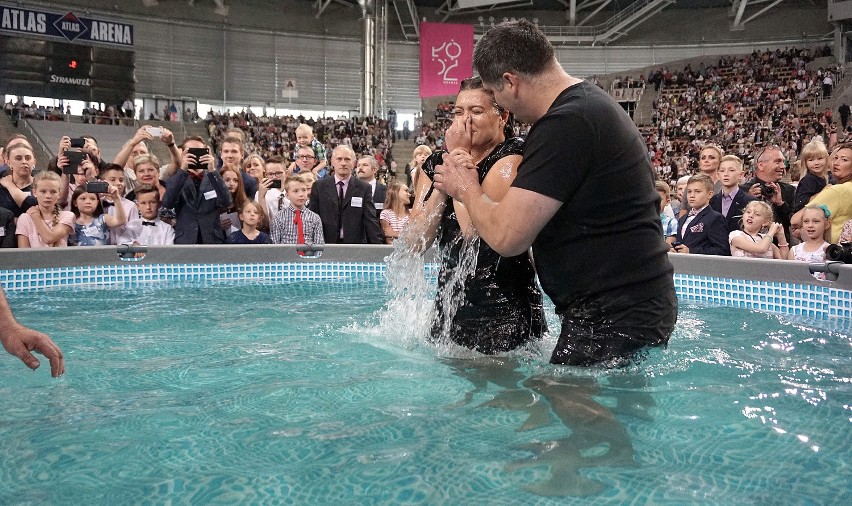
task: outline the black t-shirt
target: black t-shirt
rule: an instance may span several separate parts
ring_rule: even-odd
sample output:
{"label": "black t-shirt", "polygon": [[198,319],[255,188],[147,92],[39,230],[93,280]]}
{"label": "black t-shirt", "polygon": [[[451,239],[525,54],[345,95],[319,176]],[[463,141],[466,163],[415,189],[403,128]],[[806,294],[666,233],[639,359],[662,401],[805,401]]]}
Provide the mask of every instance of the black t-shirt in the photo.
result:
{"label": "black t-shirt", "polygon": [[513,186],[551,197],[564,203],[538,235],[533,244],[534,259],[543,288],[556,305],[557,312],[584,299],[615,292],[635,303],[659,295],[673,286],[673,268],[668,259],[659,216],[659,195],[655,190],[653,173],[641,135],[633,122],[622,108],[601,89],[585,81],[566,89],[558,96],[546,114],[535,123],[528,135],[523,159]]}

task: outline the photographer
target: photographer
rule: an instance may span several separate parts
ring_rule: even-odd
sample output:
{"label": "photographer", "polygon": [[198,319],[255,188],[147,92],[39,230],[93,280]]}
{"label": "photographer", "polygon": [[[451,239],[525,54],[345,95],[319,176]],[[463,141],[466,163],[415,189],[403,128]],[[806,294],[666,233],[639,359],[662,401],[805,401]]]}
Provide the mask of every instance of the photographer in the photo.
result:
{"label": "photographer", "polygon": [[783,226],[785,236],[788,244],[792,241],[790,228],[793,202],[795,195],[795,187],[787,183],[780,181],[786,171],[786,159],[780,147],[776,146],[769,146],[759,150],[754,158],[756,162],[754,178],[741,186],[742,190],[754,197],[770,204],[777,222]]}
{"label": "photographer", "polygon": [[180,166],[180,170],[167,181],[167,186],[162,205],[167,208],[174,208],[176,215],[174,244],[225,244],[226,236],[220,224],[219,217],[220,211],[231,206],[232,199],[223,179],[215,167],[215,158],[210,149],[199,136],[191,136],[184,140]]}
{"label": "photographer", "polygon": [[169,130],[165,128],[149,126],[146,125],[139,128],[132,138],[125,143],[114,159],[113,163],[122,166],[125,172],[125,184],[127,193],[135,188],[137,184],[134,172],[132,166],[134,160],[139,156],[151,154],[146,142],[158,139],[167,146],[171,157],[172,166],[176,167],[180,165],[180,161],[181,153],[175,144],[173,133]]}

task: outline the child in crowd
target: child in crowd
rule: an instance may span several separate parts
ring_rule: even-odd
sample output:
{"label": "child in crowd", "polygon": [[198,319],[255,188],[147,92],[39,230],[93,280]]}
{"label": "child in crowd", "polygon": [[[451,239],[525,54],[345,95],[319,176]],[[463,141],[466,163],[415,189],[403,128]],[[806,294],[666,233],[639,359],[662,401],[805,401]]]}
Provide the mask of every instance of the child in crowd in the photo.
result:
{"label": "child in crowd", "polygon": [[[316,182],[317,178],[315,174],[311,172],[300,174],[300,176],[303,180],[307,186],[307,193],[308,197],[310,196],[313,184]],[[306,205],[309,205],[310,201],[306,201]]]}
{"label": "child in crowd", "polygon": [[[125,184],[125,171],[120,165],[114,164],[109,164],[105,169],[101,170],[100,179],[107,182],[111,186],[118,188],[120,197],[116,200],[111,194],[106,194],[102,195],[102,204],[104,213],[110,216],[115,216],[119,208],[117,203],[120,203],[125,215],[125,224],[138,215],[138,210],[136,204],[129,200],[123,197],[126,189]],[[123,232],[123,226],[109,228],[109,244],[118,244],[117,239],[119,235]]]}
{"label": "child in crowd", "polygon": [[379,215],[380,223],[385,239],[386,244],[392,244],[394,239],[398,238],[404,227],[408,224],[410,217],[409,205],[411,195],[408,187],[404,183],[398,182],[394,182],[389,185],[384,203],[384,207]]}
{"label": "child in crowd", "polygon": [[677,235],[677,220],[668,215],[665,211],[666,207],[671,203],[671,187],[666,183],[662,181],[655,181],[655,187],[661,198],[660,207],[660,217],[662,225],[664,239]]}
{"label": "child in crowd", "polygon": [[240,230],[240,223],[236,220],[237,214],[249,200],[245,193],[242,178],[240,174],[236,168],[225,166],[219,171],[227,189],[231,196],[232,205],[223,212],[220,216],[220,223],[227,236]]}
{"label": "child in crowd", "polygon": [[71,209],[76,218],[75,223],[75,244],[79,246],[100,246],[108,244],[109,233],[107,229],[122,227],[126,222],[126,217],[118,188],[111,185],[107,189],[115,204],[115,215],[105,215],[99,194],[87,191],[87,183],[77,187],[72,195],[71,204]]}
{"label": "child in crowd", "polygon": [[160,204],[160,193],[158,188],[149,184],[139,184],[135,191],[137,205],[140,218],[134,218],[127,223],[122,234],[118,238],[118,244],[139,245],[145,246],[152,245],[173,245],[175,235],[172,226],[162,221],[159,216]]}
{"label": "child in crowd", "polygon": [[[788,246],[785,239],[783,228],[779,223],[773,222],[773,210],[767,203],[759,200],[754,200],[744,207],[741,230],[730,232],[729,237],[731,256],[738,257],[767,258],[781,259],[786,258]],[[773,238],[778,240],[780,246],[773,245]]]}
{"label": "child in crowd", "polygon": [[683,200],[685,187],[690,176],[681,176],[676,182],[675,188],[676,198],[670,202],[670,206],[673,212],[673,216],[678,217],[680,213],[681,209],[681,201]]}
{"label": "child in crowd", "polygon": [[[831,227],[830,217],[831,213],[826,205],[809,205],[804,208],[802,219],[802,227],[800,233],[803,242],[794,246],[788,253],[788,259],[813,263],[823,263],[826,259],[825,251],[829,244],[825,239],[830,233]],[[825,273],[813,273],[817,279],[826,280]]]}
{"label": "child in crowd", "polygon": [[240,209],[239,215],[242,225],[241,229],[234,232],[230,235],[227,242],[230,244],[271,244],[272,242],[269,235],[257,229],[263,223],[265,215],[262,204],[252,201],[246,200]]}
{"label": "child in crowd", "polygon": [[689,214],[685,214],[678,220],[678,229],[676,238],[673,242],[669,239],[673,250],[678,253],[693,254],[720,255],[730,256],[727,225],[722,215],[710,208],[709,202],[713,192],[714,183],[710,177],[702,174],[690,176],[686,188],[687,201],[690,209]]}
{"label": "child in crowd", "polygon": [[68,236],[74,232],[75,217],[72,212],[62,210],[60,202],[61,186],[61,179],[59,175],[50,171],[41,171],[34,177],[33,186],[33,192],[38,204],[30,208],[18,217],[16,234],[19,248],[62,247],[67,246]]}
{"label": "child in crowd", "polygon": [[722,187],[720,192],[711,196],[710,207],[723,215],[729,232],[740,231],[741,227],[741,220],[745,206],[755,198],[739,188],[740,183],[743,176],[743,161],[735,155],[727,155],[722,158],[717,172]]}
{"label": "child in crowd", "polygon": [[795,194],[792,210],[793,214],[797,212],[807,205],[812,197],[824,189],[828,182],[829,164],[829,154],[824,144],[817,140],[813,140],[805,145],[802,149],[799,161],[803,168],[806,168],[806,173],[799,182]]}
{"label": "child in crowd", "polygon": [[[306,124],[301,124],[295,129],[296,139],[296,146],[292,149],[293,154],[297,153],[300,147],[308,147],[313,149],[316,158],[317,164],[313,167],[312,171],[319,179],[327,175],[327,160],[325,148],[321,142],[314,137],[313,131],[312,127]],[[294,160],[289,167],[289,172],[293,173],[296,168],[296,164]]]}
{"label": "child in crowd", "polygon": [[291,204],[274,215],[270,228],[272,241],[276,244],[324,244],[324,238],[321,219],[318,214],[308,209],[306,205],[308,198],[307,185],[300,175],[292,175],[284,182],[285,188]]}

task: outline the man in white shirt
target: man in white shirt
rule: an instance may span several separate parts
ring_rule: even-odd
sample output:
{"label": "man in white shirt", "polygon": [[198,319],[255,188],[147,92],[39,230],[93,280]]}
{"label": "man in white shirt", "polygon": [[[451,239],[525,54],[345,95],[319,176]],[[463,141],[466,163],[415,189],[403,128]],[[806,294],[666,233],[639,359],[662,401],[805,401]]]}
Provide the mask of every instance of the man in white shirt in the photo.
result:
{"label": "man in white shirt", "polygon": [[364,156],[359,159],[356,166],[356,174],[358,178],[371,186],[374,205],[378,214],[382,211],[386,195],[387,187],[377,181],[376,176],[378,172],[378,162],[373,156]]}

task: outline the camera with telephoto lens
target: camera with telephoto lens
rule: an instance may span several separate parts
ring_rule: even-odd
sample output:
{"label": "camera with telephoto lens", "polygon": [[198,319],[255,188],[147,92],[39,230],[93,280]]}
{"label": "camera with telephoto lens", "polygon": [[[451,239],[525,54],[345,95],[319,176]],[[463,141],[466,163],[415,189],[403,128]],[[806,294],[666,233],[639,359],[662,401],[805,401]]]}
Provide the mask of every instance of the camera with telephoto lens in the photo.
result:
{"label": "camera with telephoto lens", "polygon": [[852,242],[842,242],[838,244],[832,244],[827,247],[825,251],[827,260],[832,261],[839,261],[848,264],[852,264]]}

